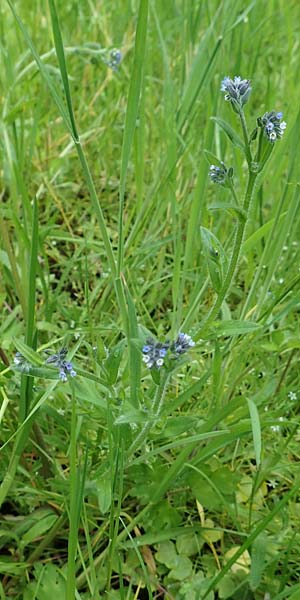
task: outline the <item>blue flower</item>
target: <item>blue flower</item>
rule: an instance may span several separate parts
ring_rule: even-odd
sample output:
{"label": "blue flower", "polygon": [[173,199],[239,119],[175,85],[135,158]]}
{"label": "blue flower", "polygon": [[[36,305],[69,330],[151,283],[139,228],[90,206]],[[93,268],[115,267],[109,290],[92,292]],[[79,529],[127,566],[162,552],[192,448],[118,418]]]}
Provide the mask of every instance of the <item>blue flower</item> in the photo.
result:
{"label": "blue flower", "polygon": [[176,357],[180,356],[186,352],[191,348],[195,346],[195,342],[193,340],[189,335],[182,332],[181,331],[178,335],[176,340],[172,343],[171,348]]}
{"label": "blue flower", "polygon": [[248,100],[252,89],[250,85],[250,80],[246,79],[243,79],[239,76],[235,76],[233,80],[227,76],[222,80],[221,87],[221,91],[225,93],[225,100],[230,101],[235,111],[239,113],[239,109],[243,107]]}
{"label": "blue flower", "polygon": [[67,380],[67,376],[64,370],[65,369],[61,369],[59,372],[59,378],[62,382],[66,382]]}
{"label": "blue flower", "polygon": [[164,365],[164,360],[168,354],[168,351],[172,353],[172,358],[177,359],[191,348],[195,346],[195,343],[190,336],[184,333],[180,332],[174,342],[168,342],[162,343],[150,338],[146,340],[146,344],[142,347],[143,357],[143,361],[149,369],[156,368],[160,368]]}
{"label": "blue flower", "polygon": [[122,54],[120,50],[118,49],[112,49],[109,54],[109,58],[105,61],[108,66],[113,70],[116,71],[121,62],[122,58]]}
{"label": "blue flower", "polygon": [[14,364],[19,367],[20,366],[24,365],[26,363],[26,359],[24,357],[20,352],[16,352],[14,359]]}
{"label": "blue flower", "polygon": [[64,359],[67,354],[67,348],[62,348],[58,353],[50,355],[45,362],[48,364],[52,364],[59,368],[59,379],[64,382],[66,382],[69,374],[72,378],[76,376],[76,372],[73,367],[72,363]]}
{"label": "blue flower", "polygon": [[225,183],[228,175],[228,171],[223,162],[221,162],[221,167],[213,165],[210,166],[209,175],[210,179],[213,183],[220,184],[222,184],[221,185]]}
{"label": "blue flower", "polygon": [[282,120],[283,114],[284,113],[280,112],[271,111],[266,113],[261,117],[257,120],[258,126],[262,128],[265,136],[272,144],[278,139],[282,137],[286,128],[286,122]]}
{"label": "blue flower", "polygon": [[31,364],[30,366],[30,364],[26,359],[20,352],[16,352],[14,359],[14,364],[16,368],[22,372],[27,373],[30,371]]}
{"label": "blue flower", "polygon": [[142,349],[143,355],[143,361],[149,369],[156,368],[160,368],[163,366],[165,357],[169,348],[169,343],[167,342],[165,343],[157,342],[153,339],[149,338],[146,342]]}

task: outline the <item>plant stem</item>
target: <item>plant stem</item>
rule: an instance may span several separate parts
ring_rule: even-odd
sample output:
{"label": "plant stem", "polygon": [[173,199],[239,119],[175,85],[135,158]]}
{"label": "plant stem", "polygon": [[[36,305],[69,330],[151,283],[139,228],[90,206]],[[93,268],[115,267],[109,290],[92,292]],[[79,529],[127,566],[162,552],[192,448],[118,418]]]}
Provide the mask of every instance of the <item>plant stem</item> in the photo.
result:
{"label": "plant stem", "polygon": [[212,307],[205,317],[199,329],[193,337],[197,341],[201,336],[203,330],[209,326],[216,316],[230,288],[240,254],[241,247],[249,213],[249,209],[253,195],[257,174],[249,171],[249,175],[248,182],[243,205],[243,209],[246,216],[246,220],[240,220],[237,225],[234,247],[232,253],[225,279],[221,289]]}
{"label": "plant stem", "polygon": [[245,145],[245,154],[248,165],[250,170],[251,165],[252,161],[252,157],[250,148],[249,139],[246,121],[245,118],[244,111],[241,109],[239,113],[242,129]]}
{"label": "plant stem", "polygon": [[234,186],[232,182],[231,181],[229,189],[231,193],[234,200],[234,203],[237,205],[235,206],[240,206],[239,202]]}
{"label": "plant stem", "polygon": [[75,564],[77,545],[78,534],[77,495],[78,490],[77,481],[77,472],[76,463],[77,459],[76,442],[76,427],[77,423],[75,398],[73,389],[72,398],[71,432],[70,445],[70,494],[69,523],[68,555],[67,583],[66,600],[74,600],[75,596]]}
{"label": "plant stem", "polygon": [[[151,415],[156,419],[159,417],[166,390],[167,383],[168,383],[170,375],[166,373],[162,375],[161,380],[158,386],[155,394],[153,400],[151,410]],[[153,423],[152,417],[150,420],[146,422],[130,447],[127,454],[127,458],[134,454],[135,451],[140,447],[143,442]]]}
{"label": "plant stem", "polygon": [[101,206],[97,194],[94,183],[87,160],[79,140],[74,140],[77,152],[88,188],[93,208],[97,218],[106,253],[108,262],[113,279],[114,286],[119,306],[125,333],[128,338],[128,315],[126,302],[123,285],[121,279],[117,274],[117,267],[111,243],[108,234]]}

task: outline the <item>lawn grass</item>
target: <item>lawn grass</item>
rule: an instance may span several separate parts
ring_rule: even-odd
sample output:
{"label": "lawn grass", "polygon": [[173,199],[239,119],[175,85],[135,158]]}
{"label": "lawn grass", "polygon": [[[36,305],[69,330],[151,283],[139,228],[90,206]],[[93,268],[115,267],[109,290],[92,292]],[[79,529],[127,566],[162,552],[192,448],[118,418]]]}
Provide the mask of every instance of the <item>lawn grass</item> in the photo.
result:
{"label": "lawn grass", "polygon": [[[7,0],[0,7],[1,70],[1,201],[0,216],[1,313],[0,332],[1,514],[0,599],[55,600],[145,600],[162,598],[177,600],[275,600],[300,598],[299,569],[299,424],[299,174],[299,8],[297,2],[172,1],[77,2],[73,0],[23,3]],[[262,138],[264,151],[272,153],[259,175],[249,157],[257,141],[243,154],[247,134],[219,87],[225,75],[251,79],[252,92],[244,110],[249,134],[256,128],[256,118],[271,110],[283,111],[288,130],[273,144]],[[150,337],[163,343],[175,340],[182,331],[196,342],[179,359],[167,358],[161,368],[146,369],[144,345]],[[229,188],[210,182],[209,167],[220,160],[233,169],[234,199]]]}

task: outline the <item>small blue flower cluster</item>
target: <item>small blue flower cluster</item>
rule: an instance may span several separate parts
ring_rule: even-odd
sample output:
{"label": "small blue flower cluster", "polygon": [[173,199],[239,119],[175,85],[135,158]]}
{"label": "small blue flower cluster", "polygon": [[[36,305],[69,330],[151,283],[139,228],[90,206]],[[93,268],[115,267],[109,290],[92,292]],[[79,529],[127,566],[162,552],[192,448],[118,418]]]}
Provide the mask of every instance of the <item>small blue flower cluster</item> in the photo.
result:
{"label": "small blue flower cluster", "polygon": [[245,103],[247,102],[250,95],[252,89],[250,85],[250,80],[243,79],[239,76],[235,76],[233,80],[227,76],[222,80],[221,87],[221,91],[225,92],[225,100],[230,101],[234,109],[242,108]]}
{"label": "small blue flower cluster", "polygon": [[276,140],[281,138],[286,128],[286,121],[281,121],[284,113],[280,112],[271,111],[266,113],[258,119],[258,126],[263,128],[265,136],[270,142],[274,143]]}
{"label": "small blue flower cluster", "polygon": [[65,360],[67,353],[67,348],[62,348],[58,353],[50,355],[46,361],[45,360],[46,364],[51,364],[57,366],[59,369],[59,377],[61,381],[66,382],[69,374],[72,378],[76,376],[76,371],[75,371],[71,362]]}
{"label": "small blue flower cluster", "polygon": [[166,355],[169,348],[169,343],[163,343],[157,342],[153,339],[149,338],[146,342],[142,349],[143,353],[143,362],[145,362],[148,368],[160,368],[164,363],[164,359]]}
{"label": "small blue flower cluster", "polygon": [[191,348],[195,346],[195,343],[190,336],[184,333],[179,333],[178,337],[177,338],[173,344],[171,344],[171,349],[174,354],[178,356],[185,353],[186,352]]}
{"label": "small blue flower cluster", "polygon": [[228,172],[226,166],[225,168],[225,164],[221,161],[221,167],[219,167],[214,165],[210,165],[209,176],[212,182],[218,184],[222,184],[226,182]]}
{"label": "small blue flower cluster", "polygon": [[15,366],[23,372],[29,372],[30,368],[30,366],[26,359],[25,358],[20,352],[16,352],[16,354],[14,358],[14,362]]}
{"label": "small blue flower cluster", "polygon": [[108,67],[109,66],[112,70],[116,71],[121,62],[122,58],[122,54],[120,50],[118,49],[112,49],[109,54],[109,56],[105,61]]}
{"label": "small blue flower cluster", "polygon": [[196,344],[189,335],[180,332],[179,334],[174,342],[164,342],[166,343],[157,342],[151,338],[147,339],[146,344],[142,347],[143,357],[143,361],[149,369],[156,368],[160,368],[163,366],[165,358],[169,350],[173,354],[173,358],[177,358],[186,352]]}

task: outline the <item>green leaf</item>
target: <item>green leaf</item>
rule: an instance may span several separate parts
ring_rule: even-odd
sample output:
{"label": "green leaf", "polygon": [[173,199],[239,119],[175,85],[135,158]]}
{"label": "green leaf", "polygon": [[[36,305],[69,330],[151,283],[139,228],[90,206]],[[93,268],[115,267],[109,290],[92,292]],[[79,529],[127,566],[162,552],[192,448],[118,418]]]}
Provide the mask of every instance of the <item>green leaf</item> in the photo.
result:
{"label": "green leaf", "polygon": [[135,42],[135,47],[134,60],[131,75],[125,120],[125,124],[122,148],[121,163],[120,186],[120,196],[121,210],[123,210],[123,206],[125,190],[125,185],[130,155],[137,118],[141,91],[143,81],[144,59],[145,55],[147,32],[148,10],[148,0],[144,0],[140,2]]}
{"label": "green leaf", "polygon": [[[126,112],[121,158],[121,165],[119,195],[118,241],[118,248],[117,271],[119,277],[123,266],[124,244],[124,238],[123,229],[125,188],[128,169],[133,140],[137,122],[141,95],[144,83],[144,72],[148,17],[148,0],[140,0],[139,7],[135,40],[134,58],[131,73]],[[136,349],[135,345],[130,342],[131,338],[137,337],[138,326],[135,306],[128,288],[125,283],[125,291],[127,300],[129,351],[130,400],[135,407],[139,405],[141,369],[141,361],[140,352]]]}
{"label": "green leaf", "polygon": [[159,437],[174,439],[179,435],[187,431],[192,428],[197,426],[199,420],[197,417],[189,416],[178,416],[176,417],[169,417],[165,425],[161,436]]}
{"label": "green leaf", "polygon": [[[258,242],[268,234],[270,230],[273,226],[275,222],[275,218],[273,218],[259,228],[245,240],[242,246],[242,250],[243,254],[245,254],[257,246]],[[281,214],[278,220],[278,227],[281,221],[285,219],[287,213],[284,210]]]}
{"label": "green leaf", "polygon": [[107,407],[107,386],[101,384],[97,381],[94,380],[92,381],[88,379],[89,374],[86,374],[80,370],[79,371],[76,367],[77,375],[83,375],[79,379],[77,376],[74,380],[74,384],[76,391],[76,396],[77,400],[85,403],[89,403],[94,405],[106,413]]}
{"label": "green leaf", "polygon": [[171,570],[169,574],[169,577],[179,581],[181,581],[188,578],[192,573],[193,568],[193,564],[191,560],[186,556],[182,555],[177,555],[176,564]]}
{"label": "green leaf", "polygon": [[[193,574],[187,581],[182,584],[180,588],[180,593],[183,594],[184,600],[199,600],[207,588],[209,584],[210,579],[200,571],[198,569],[197,573]],[[215,594],[211,593],[207,596],[207,600],[214,600]]]}
{"label": "green leaf", "polygon": [[229,203],[225,202],[215,202],[209,206],[209,210],[226,210],[233,216],[237,216],[240,221],[245,221],[246,219],[246,214],[244,210],[240,207],[234,204]]}
{"label": "green leaf", "polygon": [[122,414],[117,417],[114,422],[115,425],[121,425],[130,423],[131,424],[142,424],[147,422],[151,419],[151,415],[141,410],[135,409],[132,405],[127,402],[122,405]]}
{"label": "green leaf", "polygon": [[232,598],[234,593],[236,589],[236,579],[235,579],[229,574],[227,574],[222,580],[219,585],[218,590],[219,598],[223,600],[230,599]]}
{"label": "green leaf", "polygon": [[245,334],[252,333],[262,329],[262,326],[254,322],[247,321],[241,320],[231,320],[227,321],[223,321],[219,323],[214,323],[212,327],[213,331],[218,335],[223,336],[229,336]]}
{"label": "green leaf", "polygon": [[254,446],[256,463],[258,468],[261,461],[261,428],[260,424],[259,413],[256,404],[250,399],[247,400],[250,414],[252,430]]}
{"label": "green leaf", "polygon": [[35,516],[37,521],[24,535],[22,539],[23,543],[26,545],[32,542],[37,538],[41,536],[48,531],[57,520],[57,515],[52,511],[46,511],[46,514],[42,515],[39,513]]}
{"label": "green leaf", "polygon": [[222,286],[224,272],[226,268],[227,262],[226,254],[222,245],[216,236],[211,231],[204,227],[200,228],[203,250],[205,255],[209,272],[212,285],[215,290],[219,292]]}
{"label": "green leaf", "polygon": [[37,367],[29,365],[20,366],[16,365],[17,366],[13,366],[13,370],[19,373],[24,374],[31,377],[37,377],[45,379],[55,380],[59,380],[59,374],[57,369],[45,367]]}
{"label": "green leaf", "polygon": [[203,151],[205,159],[206,159],[209,165],[213,165],[217,166],[222,167],[222,161],[215,155],[211,152],[205,149]]}
{"label": "green leaf", "polygon": [[17,349],[27,361],[31,364],[35,366],[39,366],[44,365],[45,361],[41,358],[41,356],[30,347],[26,344],[20,341],[21,340],[14,339],[14,343]]}
{"label": "green leaf", "polygon": [[124,350],[126,344],[126,340],[124,339],[120,341],[110,353],[104,364],[105,368],[107,372],[108,382],[110,385],[114,385],[117,379],[119,369]]}
{"label": "green leaf", "polygon": [[232,127],[224,120],[218,117],[211,117],[211,119],[217,123],[219,127],[223,130],[231,142],[234,146],[238,147],[244,151],[246,149],[242,140]]}
{"label": "green leaf", "polygon": [[177,561],[178,555],[177,555],[174,543],[170,541],[167,541],[160,544],[158,550],[155,555],[156,560],[161,563],[166,565],[168,568],[172,568],[177,565]]}
{"label": "green leaf", "polygon": [[183,535],[179,537],[176,542],[176,546],[177,550],[180,555],[192,556],[197,554],[206,541],[204,539],[194,533],[192,531],[191,533]]}
{"label": "green leaf", "polygon": [[264,570],[265,566],[266,558],[266,551],[268,547],[268,540],[264,534],[257,537],[252,546],[251,553],[251,566],[249,579],[249,583],[252,590],[256,590],[260,584]]}
{"label": "green leaf", "polygon": [[277,502],[272,510],[268,512],[266,516],[262,519],[261,519],[253,530],[248,536],[246,540],[238,549],[235,553],[226,563],[218,574],[212,579],[210,584],[208,587],[206,592],[203,596],[203,600],[207,599],[209,592],[215,589],[215,588],[232,567],[238,560],[241,555],[249,548],[254,541],[268,526],[272,522],[276,515],[282,511],[282,509],[295,494],[298,493],[299,487],[299,481],[297,480],[294,486],[279,500]]}
{"label": "green leaf", "polygon": [[25,571],[26,567],[26,563],[13,562],[9,556],[1,555],[0,556],[0,573],[2,573],[5,575],[20,576],[21,573]]}
{"label": "green leaf", "polygon": [[70,89],[65,57],[63,42],[60,28],[59,21],[56,10],[54,0],[49,0],[49,4],[52,24],[52,28],[56,52],[59,64],[60,71],[67,105],[68,109],[69,117],[72,130],[72,136],[75,141],[79,139],[78,136],[75,120],[73,109]]}
{"label": "green leaf", "polygon": [[97,481],[96,484],[98,500],[98,504],[100,512],[104,515],[109,511],[111,504],[111,500],[112,496],[111,491],[111,480],[108,478],[104,478]]}
{"label": "green leaf", "polygon": [[65,600],[66,596],[66,587],[64,578],[61,574],[57,567],[52,564],[47,564],[43,569],[42,575],[36,596],[36,600],[53,600],[55,597],[55,600]]}
{"label": "green leaf", "polygon": [[[300,585],[297,585],[297,584],[291,588],[291,592],[293,592],[288,597],[289,600],[299,600],[300,594]],[[283,596],[281,594],[280,598],[283,600]],[[284,590],[287,591],[287,590],[288,589]],[[292,590],[296,589],[295,590],[295,591]]]}
{"label": "green leaf", "polygon": [[35,319],[36,297],[36,274],[38,266],[38,251],[39,241],[38,212],[38,207],[36,198],[34,198],[32,216],[32,226],[31,243],[28,275],[29,279],[28,284],[27,317],[25,340],[27,345],[30,347],[34,347],[34,325]]}

